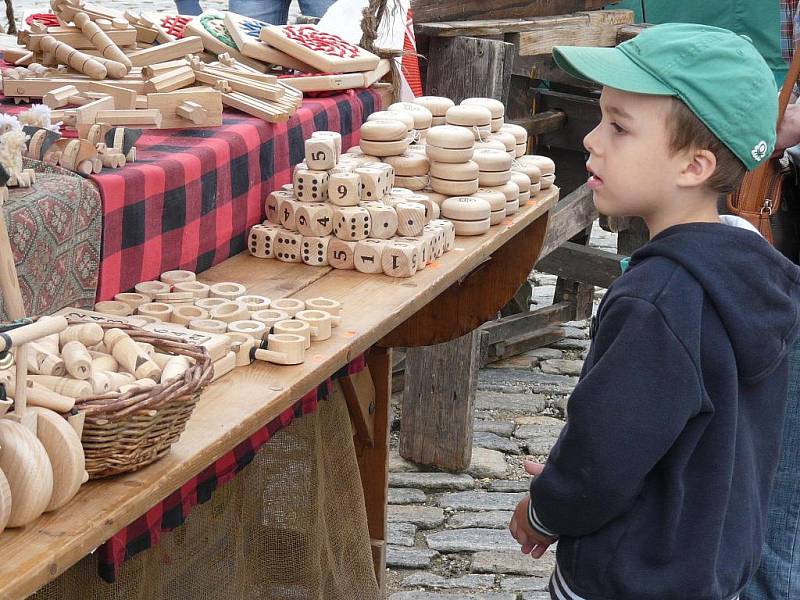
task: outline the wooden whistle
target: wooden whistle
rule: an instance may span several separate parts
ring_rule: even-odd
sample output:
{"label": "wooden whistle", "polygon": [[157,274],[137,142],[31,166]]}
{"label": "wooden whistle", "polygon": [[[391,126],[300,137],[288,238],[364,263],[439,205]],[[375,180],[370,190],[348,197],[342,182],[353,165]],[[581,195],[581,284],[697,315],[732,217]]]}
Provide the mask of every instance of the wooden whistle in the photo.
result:
{"label": "wooden whistle", "polygon": [[37,384],[63,395],[75,398],[85,398],[90,396],[94,393],[90,381],[73,379],[65,377],[61,377],[44,375],[28,375],[28,379]]}
{"label": "wooden whistle", "polygon": [[54,55],[58,62],[69,65],[72,68],[96,80],[101,80],[106,78],[108,74],[106,67],[99,61],[93,57],[85,53],[79,51],[49,35],[46,35],[41,38],[40,44],[42,49],[45,53]]}
{"label": "wooden whistle", "polygon": [[112,390],[111,383],[107,375],[101,372],[93,372],[88,380],[90,383],[94,394],[99,395],[105,394]]}
{"label": "wooden whistle", "polygon": [[48,352],[35,343],[28,344],[29,361],[28,366],[29,371],[35,374],[50,375],[62,377],[66,375],[66,367],[63,359],[55,355]]}
{"label": "wooden whistle", "polygon": [[91,368],[92,372],[115,372],[119,369],[119,365],[116,359],[111,355],[100,352],[90,351],[92,358]]}
{"label": "wooden whistle", "polygon": [[[49,409],[59,413],[65,413],[70,411],[75,405],[75,398],[66,396],[29,380],[26,386],[27,403],[32,406],[37,406]],[[16,379],[11,375],[4,377],[3,383],[5,383],[8,395],[16,398]]]}
{"label": "wooden whistle", "polygon": [[62,356],[68,373],[76,379],[85,380],[91,376],[91,366],[92,358],[86,346],[78,341],[70,341],[65,344],[62,349]]}
{"label": "wooden whistle", "polygon": [[105,332],[104,342],[123,369],[134,375],[139,379],[150,378],[157,381],[161,375],[161,370],[158,366],[138,344],[125,332],[116,327]]}
{"label": "wooden whistle", "polygon": [[184,356],[180,355],[171,357],[167,362],[163,368],[161,376],[161,382],[164,383],[183,376],[191,366],[189,359]]}
{"label": "wooden whistle", "polygon": [[87,347],[95,345],[103,341],[104,332],[102,327],[96,323],[86,323],[84,324],[72,325],[59,334],[59,340],[62,347],[69,342],[73,341],[77,341]]}
{"label": "wooden whistle", "polygon": [[89,16],[83,12],[79,12],[74,15],[73,20],[74,24],[79,28],[101,54],[105,58],[121,63],[126,69],[126,74],[131,69],[132,65],[131,61],[124,53],[96,23],[92,22]]}
{"label": "wooden whistle", "polygon": [[109,391],[114,391],[118,390],[123,386],[134,383],[135,377],[129,373],[108,372],[101,373],[109,380]]}

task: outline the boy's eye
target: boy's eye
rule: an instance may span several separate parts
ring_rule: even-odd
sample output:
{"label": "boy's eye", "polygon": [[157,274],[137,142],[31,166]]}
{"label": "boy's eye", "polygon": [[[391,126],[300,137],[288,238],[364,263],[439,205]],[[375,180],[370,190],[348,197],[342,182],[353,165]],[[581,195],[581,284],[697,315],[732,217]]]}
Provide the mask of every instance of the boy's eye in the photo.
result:
{"label": "boy's eye", "polygon": [[615,122],[611,122],[610,124],[613,129],[615,133],[620,134],[625,132],[625,129]]}

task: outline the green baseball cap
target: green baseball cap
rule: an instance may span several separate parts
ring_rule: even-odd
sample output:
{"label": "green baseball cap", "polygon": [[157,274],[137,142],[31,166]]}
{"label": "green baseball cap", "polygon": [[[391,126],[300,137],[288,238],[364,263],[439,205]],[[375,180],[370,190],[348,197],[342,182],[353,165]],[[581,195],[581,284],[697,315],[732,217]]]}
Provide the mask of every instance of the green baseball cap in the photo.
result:
{"label": "green baseball cap", "polygon": [[554,58],[559,67],[573,76],[627,92],[678,97],[751,171],[772,154],[775,145],[778,114],[778,94],[773,74],[750,40],[725,29],[697,24],[669,23],[647,28],[636,37],[613,48],[560,46],[553,49]]}

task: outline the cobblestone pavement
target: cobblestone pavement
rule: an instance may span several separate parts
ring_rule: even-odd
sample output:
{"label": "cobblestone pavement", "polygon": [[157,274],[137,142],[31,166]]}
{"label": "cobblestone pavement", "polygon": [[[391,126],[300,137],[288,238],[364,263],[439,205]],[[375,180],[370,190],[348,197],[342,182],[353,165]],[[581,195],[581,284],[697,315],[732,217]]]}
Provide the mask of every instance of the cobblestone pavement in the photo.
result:
{"label": "cobblestone pavement", "polygon": [[[507,528],[514,506],[528,489],[529,480],[521,465],[527,455],[543,462],[563,426],[566,401],[577,380],[588,345],[588,321],[565,323],[566,337],[559,342],[488,366],[479,372],[471,467],[463,474],[426,472],[401,458],[397,451],[401,406],[399,393],[395,397],[389,486],[387,597],[391,600],[454,600],[462,597],[477,600],[550,600],[545,588],[554,565],[554,547],[539,561],[522,554]],[[535,272],[531,274],[536,308],[552,303],[556,276]],[[616,252],[616,235],[603,231],[595,224],[590,244],[594,247]],[[595,307],[605,291],[597,290]]]}

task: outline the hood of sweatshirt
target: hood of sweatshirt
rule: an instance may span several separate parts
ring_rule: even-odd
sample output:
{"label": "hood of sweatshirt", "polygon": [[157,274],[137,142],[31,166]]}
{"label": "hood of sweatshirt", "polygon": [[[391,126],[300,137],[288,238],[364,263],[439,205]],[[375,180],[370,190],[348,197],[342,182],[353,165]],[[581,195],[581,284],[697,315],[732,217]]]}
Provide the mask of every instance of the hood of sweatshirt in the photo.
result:
{"label": "hood of sweatshirt", "polygon": [[631,257],[630,268],[649,257],[661,256],[679,264],[700,283],[719,315],[732,343],[740,376],[746,383],[754,383],[772,373],[787,352],[800,324],[800,269],[771,246],[758,233],[720,223],[690,223],[671,227],[660,233]]}

